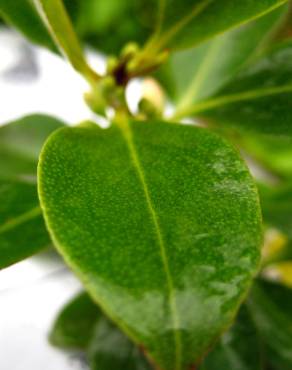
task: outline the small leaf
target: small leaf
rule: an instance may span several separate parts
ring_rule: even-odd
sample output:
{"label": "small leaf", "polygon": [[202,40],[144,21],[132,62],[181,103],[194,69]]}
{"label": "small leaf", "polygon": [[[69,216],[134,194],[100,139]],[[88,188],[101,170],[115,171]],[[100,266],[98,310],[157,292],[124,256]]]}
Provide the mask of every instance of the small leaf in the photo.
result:
{"label": "small leaf", "polygon": [[207,119],[213,123],[223,125],[246,132],[252,132],[275,136],[286,137],[291,140],[292,134],[292,127],[291,123],[292,115],[291,105],[292,93],[292,44],[290,41],[278,46],[245,69],[240,75],[231,82],[213,98],[197,104],[188,113]]}
{"label": "small leaf", "polygon": [[175,53],[171,55],[169,65],[171,75],[173,88],[172,94],[177,105],[178,112],[187,108],[197,102],[216,93],[221,88],[225,85],[249,62],[264,48],[273,32],[287,11],[287,7],[283,6],[264,16],[249,23],[231,30],[197,47],[188,50]]}
{"label": "small leaf", "polygon": [[216,135],[204,129],[160,122],[129,122],[125,120],[104,130],[90,123],[74,128],[66,128],[51,136],[42,153],[39,168],[39,193],[48,226],[54,241],[70,266],[80,277],[91,295],[109,316],[121,328],[137,343],[144,346],[149,354],[163,370],[185,370],[198,360],[213,341],[232,320],[258,267],[261,238],[261,220],[257,194],[253,181],[246,167],[233,148]]}
{"label": "small leaf", "polygon": [[47,136],[62,125],[59,121],[47,116],[36,115],[30,116],[6,125],[0,128],[0,239],[0,268],[6,267],[25,258],[30,256],[51,244],[50,240],[43,221],[42,214],[39,204],[36,185],[37,181],[36,172],[39,152]]}
{"label": "small leaf", "polygon": [[242,370],[262,370],[262,345],[255,326],[245,305],[241,308],[235,323],[221,338],[217,346],[207,356],[199,370],[219,370],[223,369]]}
{"label": "small leaf", "polygon": [[[149,49],[161,50],[165,48],[178,49],[190,47],[225,31],[233,27],[265,14],[270,11],[285,3],[285,0],[267,0],[263,1],[253,0],[243,0],[235,4],[233,0],[222,0],[218,1],[214,0],[163,0],[154,3],[157,7],[157,18],[156,31],[152,39],[149,44]],[[153,15],[149,22],[153,22]]]}
{"label": "small leaf", "polygon": [[86,350],[91,340],[96,323],[101,317],[101,313],[98,307],[85,292],[82,292],[66,305],[59,314],[50,333],[50,342],[57,347],[73,349],[79,349]]}
{"label": "small leaf", "polygon": [[12,1],[10,0],[0,0],[0,14],[7,23],[11,24],[18,29],[27,37],[32,41],[36,43],[46,47],[52,50],[56,50],[54,44],[51,38],[39,16],[31,0]]}
{"label": "small leaf", "polygon": [[140,349],[131,341],[113,324],[107,319],[104,317],[97,322],[93,336],[89,348],[88,353],[91,370],[107,370],[111,369],[122,370],[153,370],[153,367],[148,362]]}
{"label": "small leaf", "polygon": [[292,309],[292,290],[281,285],[262,281],[263,282],[257,282],[253,288],[248,302],[248,306],[259,333],[265,343],[267,348],[266,355],[275,369],[280,370],[290,370],[292,367],[292,319],[291,315]]}
{"label": "small leaf", "polygon": [[276,187],[272,187],[265,185],[259,185],[260,196],[261,202],[264,218],[264,222],[268,225],[274,227],[278,229],[288,236],[288,238],[292,239],[292,183]]}

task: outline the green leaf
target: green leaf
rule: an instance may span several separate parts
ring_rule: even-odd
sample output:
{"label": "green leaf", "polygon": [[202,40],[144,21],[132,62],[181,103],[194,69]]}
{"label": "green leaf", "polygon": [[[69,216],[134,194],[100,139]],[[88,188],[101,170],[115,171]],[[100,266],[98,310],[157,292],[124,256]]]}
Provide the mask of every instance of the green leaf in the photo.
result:
{"label": "green leaf", "polygon": [[292,319],[291,315],[292,309],[292,291],[290,289],[278,284],[265,282],[257,282],[252,290],[248,303],[249,308],[259,333],[265,343],[267,349],[266,354],[273,367],[278,370],[290,370],[292,367]]}
{"label": "green leaf", "polygon": [[257,161],[263,166],[279,177],[288,180],[292,178],[292,141],[291,137],[284,136],[269,136],[261,134],[241,132],[237,132],[236,139],[240,146],[247,152]]}
{"label": "green leaf", "polygon": [[38,7],[39,11],[51,34],[59,48],[67,57],[73,67],[92,83],[100,77],[91,69],[86,60],[78,39],[68,14],[62,0],[34,0]]}
{"label": "green leaf", "polygon": [[98,307],[84,291],[72,299],[62,310],[59,314],[50,333],[50,342],[55,346],[68,349],[79,349],[86,350],[91,340],[96,322],[101,318],[101,313]]}
{"label": "green leaf", "polygon": [[91,369],[105,370],[112,369],[143,370],[147,370],[151,369],[142,352],[114,325],[103,315],[97,305],[94,303],[86,292],[82,292],[72,299],[62,310],[57,317],[50,335],[50,340],[53,345],[67,349],[77,349],[85,351],[91,364]]}
{"label": "green leaf", "polygon": [[122,370],[151,370],[153,368],[148,362],[140,349],[131,341],[113,324],[107,319],[104,317],[97,322],[93,336],[89,347],[88,354],[90,366],[91,370],[107,370],[111,369]]}
{"label": "green leaf", "polygon": [[[122,1],[112,0],[103,1],[97,0],[75,0],[72,7],[72,0],[67,0],[65,4],[70,13],[77,32],[80,38],[81,38],[95,48],[101,51],[117,55],[128,42],[136,42],[142,45],[149,36],[150,30],[144,23],[143,18],[146,12],[151,10],[146,9],[145,1],[140,1],[126,0]],[[115,32],[118,24],[119,32]],[[72,8],[76,8],[74,13]]]}
{"label": "green leaf", "polygon": [[39,204],[36,185],[37,181],[36,173],[38,158],[41,148],[48,135],[58,128],[62,125],[58,120],[46,116],[36,115],[32,115],[6,125],[0,128],[0,243],[0,268],[6,267],[25,258],[30,256],[51,244],[50,240],[43,221],[42,214]]}
{"label": "green leaf", "polygon": [[6,22],[12,25],[18,29],[29,39],[33,42],[37,43],[50,49],[55,50],[54,44],[50,36],[40,18],[31,0],[20,0],[16,1],[6,0],[0,0],[0,14]]}
{"label": "green leaf", "polygon": [[235,323],[221,338],[217,346],[207,356],[199,370],[217,370],[221,369],[244,370],[262,370],[262,345],[255,326],[245,305],[241,309]]}
{"label": "green leaf", "polygon": [[291,140],[292,134],[292,127],[291,122],[292,116],[291,109],[292,87],[292,43],[290,41],[278,46],[245,69],[231,82],[214,97],[209,100],[196,104],[188,113],[206,119],[215,124],[221,124],[245,132],[253,132],[273,136],[286,137]]}
{"label": "green leaf", "polygon": [[184,110],[198,101],[203,99],[212,95],[226,84],[249,62],[255,57],[266,44],[279,22],[283,17],[287,10],[287,6],[283,6],[256,20],[227,32],[197,47],[184,51],[173,54],[170,59],[169,65],[173,88],[172,94],[177,106],[177,111]]}
{"label": "green leaf", "polygon": [[[235,3],[234,0],[172,0],[161,0],[155,3],[157,7],[157,15],[156,30],[154,36],[151,40],[148,47],[149,51],[160,50],[165,48],[178,49],[190,47],[227,30],[237,25],[241,24],[266,13],[285,3],[285,0],[244,0]],[[153,25],[153,15],[150,21]]]}
{"label": "green leaf", "polygon": [[275,227],[281,231],[289,237],[289,239],[292,239],[292,183],[286,184],[275,187],[264,185],[259,185],[260,196],[261,202],[264,218],[265,223],[270,226]]}
{"label": "green leaf", "polygon": [[218,136],[204,129],[160,122],[130,122],[122,120],[105,131],[90,123],[74,128],[66,128],[51,136],[42,153],[39,168],[39,193],[48,226],[54,241],[67,262],[82,280],[92,296],[115,322],[137,343],[144,346],[150,355],[163,370],[185,370],[198,359],[233,318],[258,267],[261,238],[261,220],[257,194],[252,178],[236,152]]}

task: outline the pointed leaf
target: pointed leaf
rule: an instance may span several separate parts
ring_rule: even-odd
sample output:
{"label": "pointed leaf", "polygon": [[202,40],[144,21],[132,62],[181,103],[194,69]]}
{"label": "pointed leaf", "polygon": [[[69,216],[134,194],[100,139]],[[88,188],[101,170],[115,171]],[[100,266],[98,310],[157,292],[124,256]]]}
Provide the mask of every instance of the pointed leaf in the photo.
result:
{"label": "pointed leaf", "polygon": [[12,1],[10,0],[0,0],[0,14],[3,19],[18,29],[27,37],[32,41],[36,43],[49,48],[50,49],[55,50],[54,43],[51,38],[39,16],[31,0]]}
{"label": "pointed leaf", "polygon": [[257,328],[267,348],[266,355],[276,370],[290,370],[292,367],[292,319],[291,315],[292,309],[292,290],[278,284],[263,282],[258,282],[252,290],[250,297],[248,301],[248,305]]}
{"label": "pointed leaf", "polygon": [[100,319],[101,315],[100,309],[98,307],[91,299],[86,292],[82,292],[72,299],[62,310],[59,314],[54,324],[50,334],[50,342],[54,345],[63,348],[86,350],[91,340],[96,322]]}
{"label": "pointed leaf", "polygon": [[232,319],[257,269],[261,239],[261,220],[257,195],[253,181],[246,167],[232,147],[215,134],[200,128],[160,122],[123,122],[106,130],[89,123],[76,128],[66,128],[51,136],[42,153],[39,168],[39,192],[47,223],[54,241],[70,266],[78,274],[93,297],[116,323],[136,342],[143,345],[163,370],[186,370],[203,355],[206,349]]}
{"label": "pointed leaf", "polygon": [[[164,48],[177,49],[190,47],[227,30],[237,25],[241,24],[266,13],[285,3],[285,0],[266,0],[262,1],[254,0],[243,0],[235,3],[233,0],[172,0],[162,0],[155,2],[157,13],[157,21],[155,34],[149,45],[149,50],[152,48],[156,50],[160,50]],[[153,24],[153,15],[150,19],[151,25]]]}
{"label": "pointed leaf", "polygon": [[50,240],[43,221],[42,214],[39,205],[36,182],[37,184],[36,172],[39,152],[47,136],[62,125],[58,120],[45,116],[36,115],[29,116],[6,125],[0,128],[0,268],[4,268],[29,256],[50,245]]}
{"label": "pointed leaf", "polygon": [[189,113],[205,118],[214,123],[219,123],[237,129],[248,132],[257,132],[267,135],[285,137],[291,140],[292,136],[292,127],[291,123],[292,117],[291,109],[292,89],[292,43],[290,41],[277,47],[244,70],[241,74],[222,90],[213,98],[194,106]]}
{"label": "pointed leaf", "polygon": [[257,332],[256,328],[245,305],[241,308],[235,323],[221,338],[217,346],[207,356],[199,370],[216,370],[220,369],[245,370],[262,370],[262,344]]}

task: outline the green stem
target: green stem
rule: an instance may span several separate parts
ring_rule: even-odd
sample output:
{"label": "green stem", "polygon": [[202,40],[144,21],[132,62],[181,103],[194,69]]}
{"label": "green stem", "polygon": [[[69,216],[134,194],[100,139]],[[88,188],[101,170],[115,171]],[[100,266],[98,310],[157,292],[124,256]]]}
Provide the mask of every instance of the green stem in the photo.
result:
{"label": "green stem", "polygon": [[93,87],[98,79],[99,80],[101,76],[96,73],[88,64],[85,58],[77,36],[62,0],[34,0],[36,6],[48,29],[60,51],[67,57],[74,69],[80,73]]}

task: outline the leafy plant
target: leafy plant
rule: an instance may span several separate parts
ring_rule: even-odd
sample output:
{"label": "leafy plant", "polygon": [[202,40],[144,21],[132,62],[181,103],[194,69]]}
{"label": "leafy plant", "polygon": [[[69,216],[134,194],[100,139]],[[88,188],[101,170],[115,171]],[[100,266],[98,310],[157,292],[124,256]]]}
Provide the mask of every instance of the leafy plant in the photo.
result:
{"label": "leafy plant", "polygon": [[[74,68],[87,80],[89,88],[84,98],[92,111],[108,119],[110,127],[102,130],[95,122],[83,122],[72,127],[47,116],[33,115],[3,126],[0,130],[0,268],[4,268],[49,246],[54,246],[83,284],[85,290],[64,308],[58,317],[50,334],[52,345],[84,351],[92,369],[101,370],[200,370],[283,370],[292,368],[291,289],[284,285],[288,278],[275,282],[269,281],[270,271],[280,274],[282,265],[291,264],[292,216],[291,192],[292,176],[292,42],[290,38],[290,5],[284,0],[194,0],[126,1],[102,0],[74,1],[48,0],[0,0],[0,13],[3,19],[18,29],[33,42],[65,56]],[[126,96],[127,84],[136,77],[144,84],[151,75],[152,89],[143,95],[135,113],[130,110]],[[105,53],[115,53],[108,56],[106,74],[100,75],[88,62],[83,50],[85,43]],[[248,171],[258,166],[268,173],[264,180]],[[169,105],[174,113],[166,114]]]}

